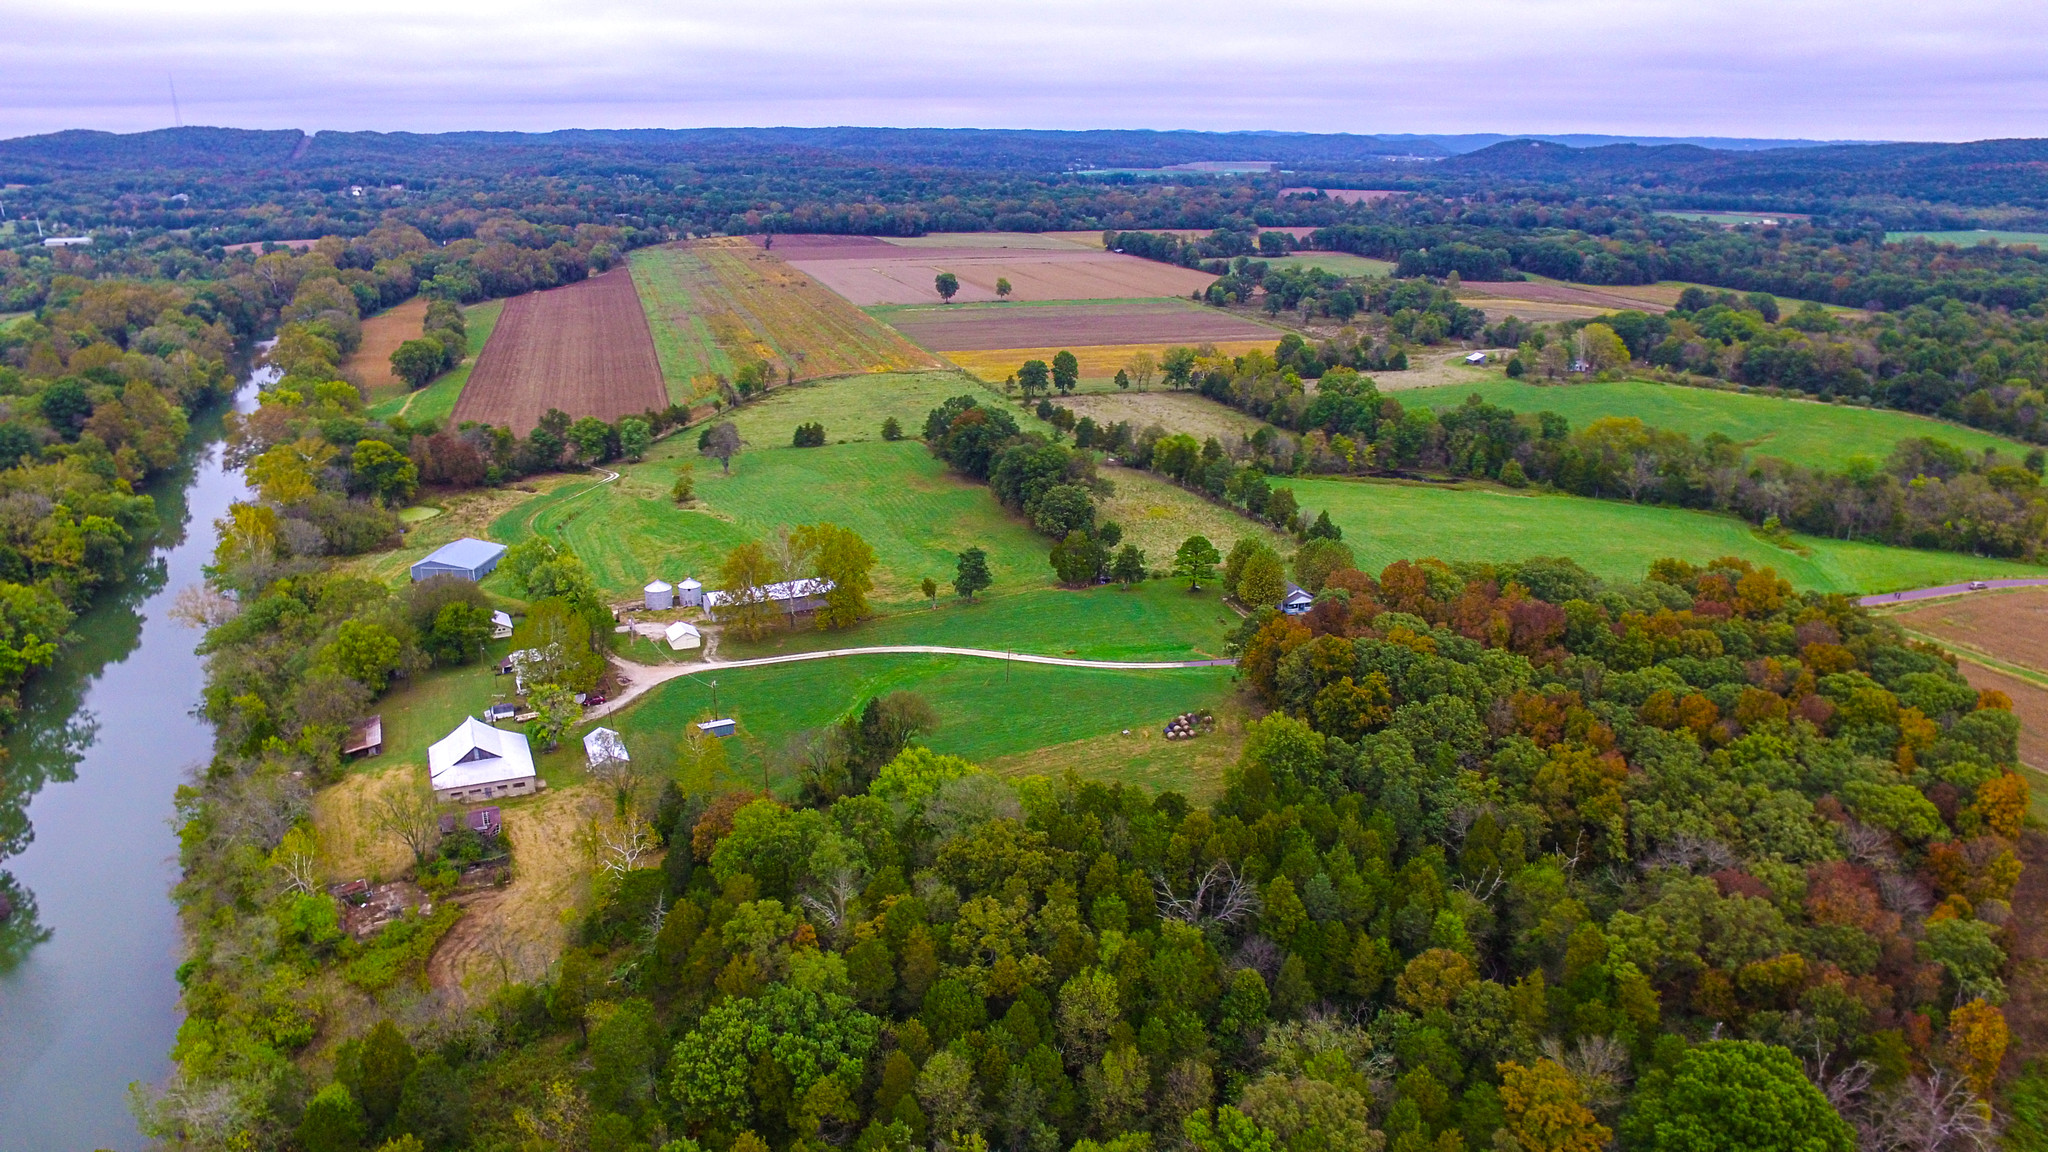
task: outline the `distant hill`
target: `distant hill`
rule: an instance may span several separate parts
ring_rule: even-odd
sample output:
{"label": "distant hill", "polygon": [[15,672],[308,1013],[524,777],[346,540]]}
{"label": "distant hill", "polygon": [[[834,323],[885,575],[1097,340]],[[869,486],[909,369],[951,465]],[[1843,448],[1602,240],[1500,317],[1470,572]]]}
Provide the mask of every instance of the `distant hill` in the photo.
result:
{"label": "distant hill", "polygon": [[1535,140],[1582,149],[1622,144],[1651,146],[1681,144],[1728,151],[1753,151],[1782,148],[1803,148],[1878,143],[1871,141],[1750,138],[1702,136],[1675,137],[1590,134],[1524,134],[1470,133],[1441,135],[1419,134],[1379,134],[1378,139],[1392,143],[1426,143],[1457,156],[1508,141]]}

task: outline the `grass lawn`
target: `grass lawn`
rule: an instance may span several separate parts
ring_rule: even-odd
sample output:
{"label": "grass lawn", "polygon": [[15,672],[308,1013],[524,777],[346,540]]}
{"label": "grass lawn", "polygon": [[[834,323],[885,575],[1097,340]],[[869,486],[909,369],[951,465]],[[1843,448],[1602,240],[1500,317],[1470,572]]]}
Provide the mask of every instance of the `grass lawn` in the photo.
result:
{"label": "grass lawn", "polygon": [[1492,375],[1471,382],[1401,390],[1393,395],[1405,406],[1427,405],[1440,410],[1456,406],[1475,393],[1489,402],[1523,412],[1554,411],[1566,417],[1575,430],[1605,416],[1635,416],[1650,425],[1684,432],[1696,439],[1720,431],[1756,453],[1780,457],[1802,465],[1840,469],[1855,454],[1884,459],[1899,440],[1930,435],[1974,453],[1993,447],[2016,460],[2026,454],[2026,445],[1971,428],[1895,410],[1858,407],[1644,381],[1623,381],[1541,386]]}
{"label": "grass lawn", "polygon": [[[1221,710],[1232,694],[1230,668],[1118,672],[1015,664],[961,657],[874,655],[725,671],[716,674],[719,713],[739,719],[740,733],[728,747],[739,779],[760,781],[761,766],[799,732],[829,724],[874,695],[908,689],[923,695],[940,715],[940,727],[923,740],[933,749],[983,763],[1004,758],[1008,770],[1024,771],[1031,751],[1158,725],[1178,713],[1206,707]],[[611,721],[638,762],[671,764],[683,725],[711,716],[711,684],[704,676],[670,680]],[[771,778],[785,791],[792,781],[782,774]]]}
{"label": "grass lawn", "polygon": [[1811,553],[1804,556],[1765,542],[1737,517],[1560,495],[1516,493],[1484,486],[1450,486],[1298,478],[1291,483],[1307,515],[1327,508],[1367,570],[1374,571],[1395,559],[1433,556],[1448,560],[1514,560],[1536,555],[1568,555],[1603,578],[1641,579],[1652,560],[1669,555],[1698,563],[1733,554],[1774,568],[1799,588],[1869,594],[1971,579],[2048,574],[2043,567],[1957,554],[1799,537]]}
{"label": "grass lawn", "polygon": [[353,762],[360,771],[381,771],[397,761],[425,765],[428,746],[446,736],[467,716],[478,715],[491,703],[512,699],[513,677],[494,675],[493,666],[510,649],[510,640],[491,641],[485,656],[466,665],[433,669],[395,683],[372,707],[382,715],[386,752],[382,756]]}
{"label": "grass lawn", "polygon": [[[673,582],[691,574],[715,587],[714,567],[731,548],[746,540],[765,540],[778,528],[829,520],[858,532],[878,553],[873,600],[880,604],[921,599],[918,583],[927,575],[943,583],[952,579],[958,552],[974,545],[986,549],[997,591],[1047,586],[1053,577],[1045,557],[1050,544],[999,506],[984,486],[952,475],[915,440],[837,444],[814,449],[774,448],[744,451],[734,459],[730,476],[693,453],[695,437],[686,434],[665,445],[664,457],[628,467],[618,483],[565,485],[499,516],[491,525],[491,538],[510,544],[537,532],[567,541],[589,565],[607,594],[629,598],[657,574]],[[685,451],[695,470],[697,499],[690,508],[677,508],[668,495]]]}
{"label": "grass lawn", "polygon": [[1887,232],[1884,239],[1889,243],[1921,238],[1937,243],[1950,243],[1962,246],[1971,246],[1993,241],[2007,245],[2033,245],[2048,248],[2048,233],[2040,232],[1993,230],[1978,229],[1954,231],[1909,231]]}
{"label": "grass lawn", "polygon": [[1212,586],[1191,594],[1180,580],[1152,580],[1137,585],[1128,593],[1113,585],[1078,590],[1042,588],[1005,596],[984,597],[969,605],[944,588],[935,609],[921,603],[865,622],[848,631],[822,632],[807,626],[793,632],[777,631],[752,644],[728,635],[720,642],[720,657],[738,659],[778,653],[848,647],[919,644],[1015,651],[1045,655],[1070,655],[1085,659],[1166,661],[1223,657],[1224,634],[1240,620]]}
{"label": "grass lawn", "polygon": [[1298,252],[1284,257],[1251,257],[1268,265],[1270,271],[1288,268],[1319,268],[1332,274],[1349,277],[1369,276],[1382,277],[1390,275],[1396,265],[1390,261],[1374,259],[1343,252]]}
{"label": "grass lawn", "polygon": [[503,300],[491,300],[467,307],[464,311],[469,356],[462,362],[420,390],[386,399],[369,408],[370,415],[380,420],[402,415],[414,423],[447,421],[468,379],[477,357],[488,340],[503,307]]}
{"label": "grass lawn", "polygon": [[[742,406],[726,416],[738,426],[748,449],[789,448],[796,425],[813,421],[824,425],[828,442],[880,441],[882,421],[894,415],[908,441],[920,438],[927,414],[951,397],[969,393],[986,406],[1004,405],[1003,398],[974,379],[955,371],[865,374],[778,388],[759,401]],[[696,431],[663,444],[668,450],[695,458]],[[1006,409],[1027,430],[1050,431],[1025,411],[1012,404]],[[698,460],[700,474],[707,463],[715,470],[717,463]]]}

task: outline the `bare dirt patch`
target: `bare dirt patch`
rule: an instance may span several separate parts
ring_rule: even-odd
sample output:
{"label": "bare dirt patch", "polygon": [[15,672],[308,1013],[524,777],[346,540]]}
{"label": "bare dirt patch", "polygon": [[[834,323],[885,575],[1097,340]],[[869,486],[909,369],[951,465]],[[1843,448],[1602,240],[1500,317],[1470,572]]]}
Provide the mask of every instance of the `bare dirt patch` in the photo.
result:
{"label": "bare dirt patch", "polygon": [[510,427],[521,435],[530,431],[549,408],[558,408],[574,417],[595,416],[608,421],[669,403],[645,313],[628,270],[622,266],[574,285],[520,296],[508,301],[488,343],[480,355],[452,415],[455,422],[475,421]]}
{"label": "bare dirt patch", "polygon": [[2048,588],[2024,588],[1994,593],[1979,593],[1936,603],[1893,615],[1902,626],[1976,649],[2000,661],[2048,673]]}
{"label": "bare dirt patch", "polygon": [[1178,300],[1137,300],[1102,304],[1001,304],[977,307],[946,307],[905,309],[888,315],[889,324],[926,347],[943,352],[1032,348],[1042,346],[1195,343],[1207,341],[1252,340],[1278,341],[1280,332],[1246,317],[1200,307]]}
{"label": "bare dirt patch", "polygon": [[415,297],[362,321],[362,339],[358,349],[338,366],[344,377],[351,379],[369,391],[371,403],[375,403],[404,391],[407,386],[391,370],[390,357],[403,342],[421,337],[428,301],[423,297]]}
{"label": "bare dirt patch", "polygon": [[514,863],[513,879],[507,886],[460,898],[467,912],[441,942],[428,963],[429,980],[436,989],[459,996],[482,996],[503,983],[532,981],[546,975],[568,941],[571,928],[585,911],[590,887],[590,862],[580,840],[590,803],[599,799],[597,788],[585,785],[551,791],[502,809],[505,834],[509,839]]}
{"label": "bare dirt patch", "polygon": [[911,246],[851,237],[791,237],[776,237],[774,253],[857,305],[941,303],[933,282],[940,272],[952,272],[961,282],[957,302],[994,302],[996,280],[1009,279],[1015,300],[1072,300],[1183,296],[1207,286],[1215,278],[1204,273],[1056,240],[1061,247],[989,247],[963,243],[950,246]]}

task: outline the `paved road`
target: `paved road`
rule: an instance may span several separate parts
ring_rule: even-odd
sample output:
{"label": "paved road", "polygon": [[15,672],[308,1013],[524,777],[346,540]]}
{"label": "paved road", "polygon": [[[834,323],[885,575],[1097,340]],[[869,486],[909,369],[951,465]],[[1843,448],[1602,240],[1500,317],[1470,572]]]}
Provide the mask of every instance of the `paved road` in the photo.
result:
{"label": "paved road", "polygon": [[613,713],[656,685],[690,674],[871,654],[933,654],[961,656],[1022,663],[1111,670],[1159,670],[1233,666],[1237,661],[1222,659],[1159,662],[1090,660],[981,649],[925,645],[890,645],[813,651],[731,661],[701,661],[689,664],[656,666],[618,661],[615,665],[628,684],[615,698],[585,714],[588,719]]}
{"label": "paved road", "polygon": [[[1934,587],[1862,597],[1858,602],[1861,606],[1872,607],[1931,599],[1967,593],[1973,590],[1970,583],[1958,583]],[[2048,586],[2048,578],[2013,578],[1991,580],[1982,582],[1988,590],[2041,586]]]}

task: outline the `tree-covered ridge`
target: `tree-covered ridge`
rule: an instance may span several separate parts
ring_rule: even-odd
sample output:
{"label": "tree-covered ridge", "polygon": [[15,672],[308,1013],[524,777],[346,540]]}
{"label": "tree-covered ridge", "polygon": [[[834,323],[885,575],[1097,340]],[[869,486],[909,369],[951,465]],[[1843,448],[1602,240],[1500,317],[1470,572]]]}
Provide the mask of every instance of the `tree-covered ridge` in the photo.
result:
{"label": "tree-covered ridge", "polygon": [[[290,1054],[329,1029],[317,991],[335,948],[276,871],[289,811],[258,828],[283,766],[233,770],[244,781],[192,809],[190,884],[217,884],[174,1089],[156,1115],[169,1135],[215,1090],[238,1102],[211,1136],[184,1129],[191,1146],[508,1148],[821,1149],[1425,1149],[1976,1148],[2012,1035],[2033,1052],[2032,1016],[2002,1008],[2031,971],[2010,962],[2027,786],[2013,770],[2018,722],[1998,694],[1972,691],[1943,656],[1838,597],[1796,595],[1768,569],[1661,561],[1640,585],[1603,585],[1564,560],[1456,568],[1429,560],[1332,573],[1308,616],[1254,615],[1240,631],[1245,682],[1267,707],[1214,804],[1069,779],[1010,782],[917,746],[890,699],[850,712],[797,802],[711,784],[703,749],[674,780],[660,770],[621,784],[668,848],[659,868],[607,868],[576,947],[542,986],[505,985],[482,1007],[420,1012],[380,999],[387,1022],[299,1063]],[[216,650],[251,642],[266,615],[314,630],[348,617],[346,583],[285,585],[216,634]],[[224,743],[217,771],[255,759]]]}

